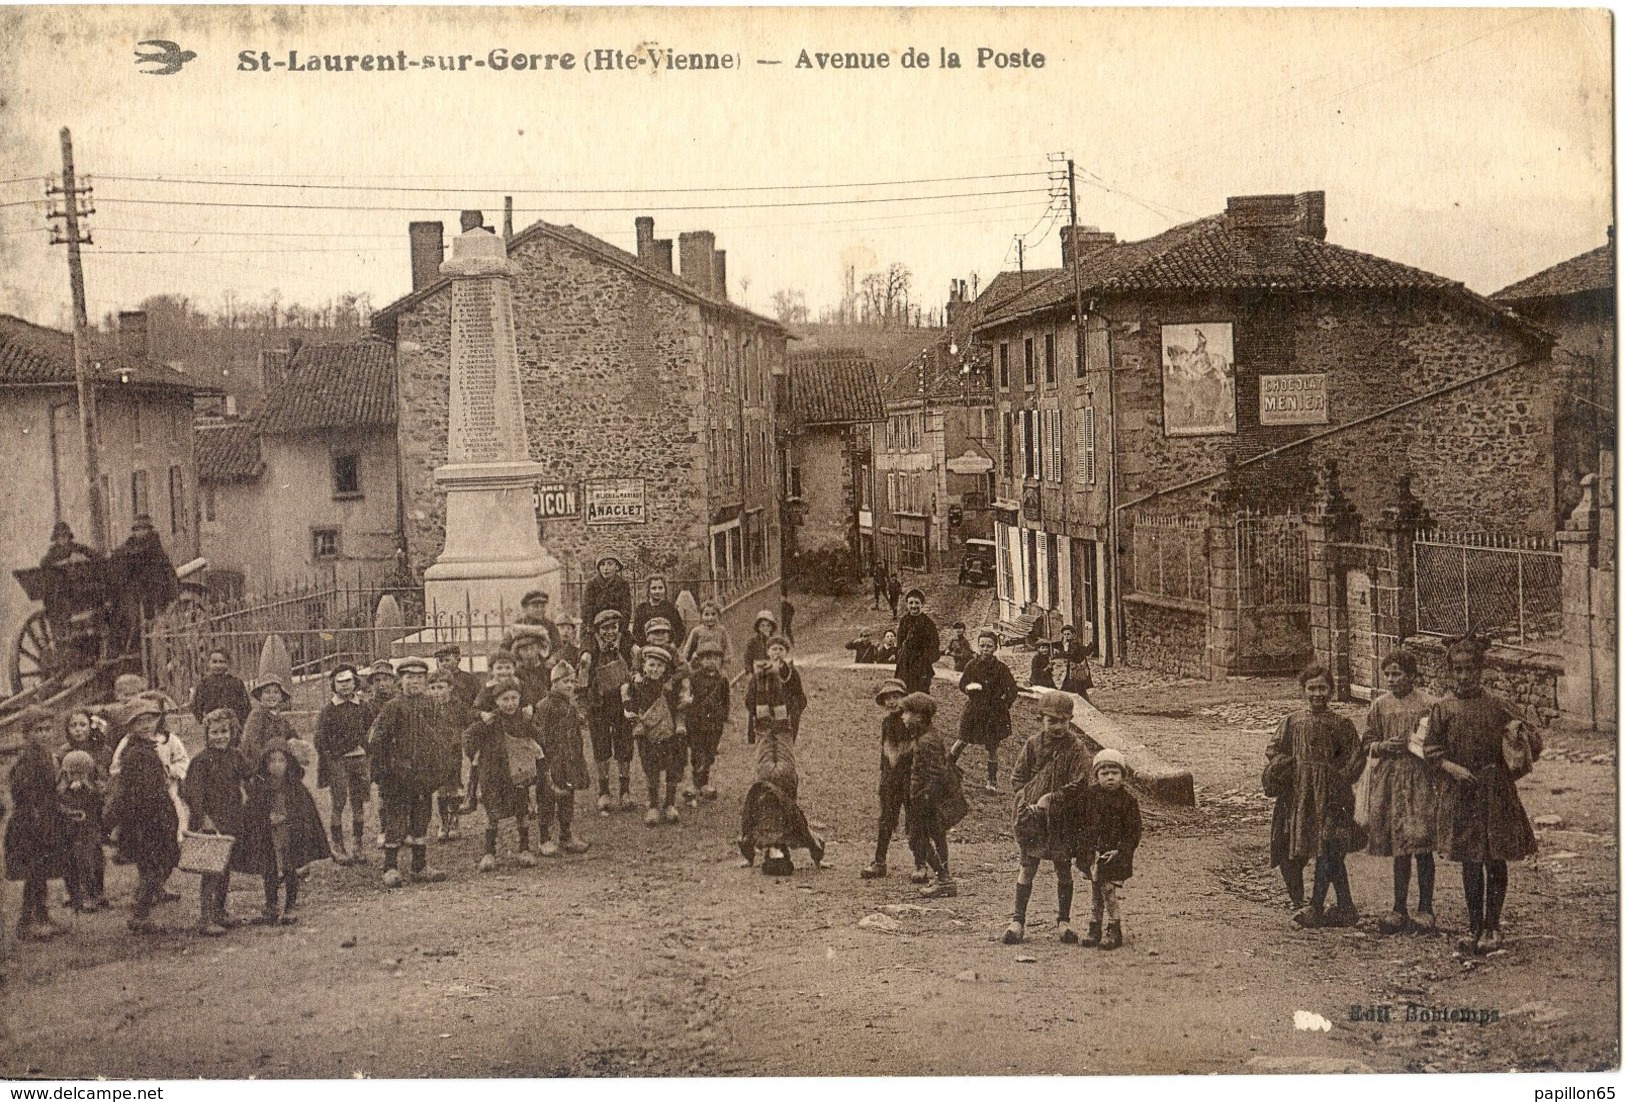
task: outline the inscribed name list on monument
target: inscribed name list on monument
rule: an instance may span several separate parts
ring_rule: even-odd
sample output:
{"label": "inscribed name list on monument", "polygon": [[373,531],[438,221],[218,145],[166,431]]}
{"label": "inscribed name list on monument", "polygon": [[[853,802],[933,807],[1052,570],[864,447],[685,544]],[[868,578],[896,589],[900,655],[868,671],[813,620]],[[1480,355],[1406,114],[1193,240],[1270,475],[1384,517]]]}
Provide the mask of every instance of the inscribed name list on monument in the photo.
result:
{"label": "inscribed name list on monument", "polygon": [[452,312],[454,367],[461,375],[461,385],[452,388],[457,405],[453,412],[454,422],[450,436],[450,461],[454,463],[491,462],[505,458],[497,422],[498,412],[496,397],[498,372],[491,286],[487,282],[459,281],[454,289]]}

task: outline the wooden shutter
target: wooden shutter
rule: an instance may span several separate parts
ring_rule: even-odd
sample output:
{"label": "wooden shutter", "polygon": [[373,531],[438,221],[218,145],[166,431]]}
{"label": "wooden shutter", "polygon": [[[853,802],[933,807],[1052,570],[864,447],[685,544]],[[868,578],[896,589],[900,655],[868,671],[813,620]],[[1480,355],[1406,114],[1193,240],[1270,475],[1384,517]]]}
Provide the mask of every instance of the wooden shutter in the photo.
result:
{"label": "wooden shutter", "polygon": [[1077,478],[1086,485],[1094,485],[1096,477],[1095,409],[1090,406],[1082,410],[1078,432]]}

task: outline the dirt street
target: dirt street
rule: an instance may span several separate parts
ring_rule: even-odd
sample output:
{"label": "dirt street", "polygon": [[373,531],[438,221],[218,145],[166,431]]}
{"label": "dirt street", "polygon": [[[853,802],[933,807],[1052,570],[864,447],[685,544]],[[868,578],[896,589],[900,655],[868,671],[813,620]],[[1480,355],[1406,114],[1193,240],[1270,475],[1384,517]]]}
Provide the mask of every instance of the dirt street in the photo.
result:
{"label": "dirt street", "polygon": [[[1619,1063],[1615,743],[1586,733],[1552,732],[1546,757],[1520,787],[1532,818],[1555,814],[1562,823],[1541,829],[1541,855],[1512,869],[1503,954],[1464,962],[1451,949],[1465,918],[1457,865],[1439,862],[1439,937],[1377,937],[1373,920],[1388,907],[1388,862],[1358,855],[1349,864],[1362,919],[1359,930],[1293,931],[1280,880],[1265,867],[1269,806],[1257,790],[1263,743],[1296,696],[1289,681],[1176,682],[1133,671],[1103,671],[1094,699],[1165,757],[1195,771],[1199,809],[1144,805],[1148,829],[1122,904],[1127,945],[1111,954],[1052,941],[1054,874],[1042,869],[1031,907],[1029,943],[1012,949],[997,941],[1009,916],[1015,865],[1008,796],[981,793],[981,752],[965,757],[973,813],[952,835],[959,898],[922,902],[907,883],[907,844],[894,842],[890,879],[860,882],[873,842],[878,746],[873,672],[809,667],[804,676],[812,703],[801,734],[802,806],[830,844],[825,866],[778,879],[735,867],[739,803],[753,764],[735,719],[718,766],[722,799],[654,830],[633,813],[581,817],[588,854],[479,875],[477,829],[430,851],[448,882],[385,892],[378,866],[313,870],[297,927],[241,930],[213,942],[195,936],[196,877],[175,874],[184,901],[159,910],[172,933],[139,939],[124,932],[125,908],[74,920],[74,932],[47,945],[12,947],[0,1003],[0,1076],[235,1077],[1155,1073],[1341,1070],[1413,1071],[1594,1070]],[[799,653],[836,653],[869,609],[798,597]],[[1495,1012],[1495,1022],[1405,1022],[1406,1005]],[[1005,777],[1022,738],[1038,728],[1033,704],[1023,700],[1002,755]],[[259,910],[259,881],[236,878],[231,907],[240,916]],[[939,724],[956,725],[961,695],[939,681]],[[1392,1006],[1392,1022],[1350,1022],[1350,1007]],[[127,906],[132,874],[110,865],[110,895]],[[1296,1028],[1296,1012],[1321,1016],[1329,1030]],[[1087,889],[1080,878],[1079,925],[1087,919]],[[14,919],[18,888],[10,887],[4,913]],[[1011,662],[1025,681],[1025,653]]]}

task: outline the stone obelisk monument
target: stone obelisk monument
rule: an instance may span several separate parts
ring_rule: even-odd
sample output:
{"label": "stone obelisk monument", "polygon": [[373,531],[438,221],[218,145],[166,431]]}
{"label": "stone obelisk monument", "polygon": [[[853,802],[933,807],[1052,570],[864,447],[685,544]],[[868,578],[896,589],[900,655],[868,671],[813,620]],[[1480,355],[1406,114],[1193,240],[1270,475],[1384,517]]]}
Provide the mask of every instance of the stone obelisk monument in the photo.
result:
{"label": "stone obelisk monument", "polygon": [[517,268],[507,259],[505,239],[480,227],[453,238],[450,257],[439,270],[452,279],[448,463],[435,471],[435,484],[446,493],[444,547],[436,562],[425,571],[425,596],[431,612],[495,616],[503,609],[511,621],[526,590],[545,589],[557,608],[562,574],[559,562],[540,545],[532,492],[544,469],[528,458],[510,282]]}

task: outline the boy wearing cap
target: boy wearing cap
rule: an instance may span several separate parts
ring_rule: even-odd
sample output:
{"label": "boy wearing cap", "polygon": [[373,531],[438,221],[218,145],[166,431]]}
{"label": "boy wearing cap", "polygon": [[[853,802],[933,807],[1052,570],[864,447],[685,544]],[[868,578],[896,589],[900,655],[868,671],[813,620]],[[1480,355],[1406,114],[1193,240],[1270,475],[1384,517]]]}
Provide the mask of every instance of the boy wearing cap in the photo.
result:
{"label": "boy wearing cap", "polygon": [[[879,779],[879,816],[874,860],[858,874],[865,880],[882,878],[887,875],[887,859],[890,842],[908,802],[913,746],[913,736],[903,723],[900,705],[907,693],[903,683],[893,678],[882,683],[875,695],[875,702],[885,710],[881,723],[881,753]],[[913,882],[927,884],[931,878],[921,858],[917,854]]]}
{"label": "boy wearing cap", "polygon": [[1070,925],[1074,888],[1071,865],[1077,844],[1079,787],[1089,778],[1090,757],[1086,746],[1069,725],[1074,711],[1072,699],[1062,692],[1044,692],[1039,703],[1042,731],[1028,739],[1018,757],[1012,779],[1016,794],[1014,804],[1014,829],[1020,852],[1020,870],[1016,881],[1014,917],[1003,935],[1004,944],[1017,944],[1024,940],[1028,905],[1038,868],[1043,861],[1053,862],[1057,880],[1057,939],[1071,945],[1079,940]]}
{"label": "boy wearing cap", "polygon": [[[575,838],[573,831],[575,793],[588,787],[592,781],[582,746],[581,719],[575,701],[577,672],[563,661],[554,664],[551,672],[552,684],[548,698],[535,707],[533,719],[547,765],[547,777],[538,779],[537,796],[541,842],[539,852],[542,857],[556,857],[561,851],[574,854],[587,851],[588,843]],[[558,829],[557,841],[552,837],[555,821]]]}
{"label": "boy wearing cap", "polygon": [[[677,726],[680,705],[677,686],[669,683],[667,675],[672,663],[671,654],[664,647],[651,643],[641,648],[638,673],[621,688],[623,715],[631,730],[646,779],[648,799],[644,822],[652,828],[661,822],[678,823],[680,818],[675,802],[681,770],[678,754],[680,743]],[[665,782],[663,798],[661,784],[663,778]]]}
{"label": "boy wearing cap", "polygon": [[630,771],[633,749],[631,729],[625,718],[620,690],[631,680],[634,667],[630,640],[622,630],[623,617],[617,609],[601,609],[594,619],[594,634],[582,656],[587,692],[586,711],[593,756],[598,776],[598,809],[601,816],[608,816],[615,804],[610,794],[609,771],[612,757],[618,767],[619,805],[623,810],[635,807],[630,792]]}
{"label": "boy wearing cap", "polygon": [[552,663],[552,646],[550,637],[543,628],[535,626],[517,626],[504,643],[505,649],[511,649],[516,659],[515,679],[521,683],[524,707],[528,709],[545,698],[550,690],[550,667]]}
{"label": "boy wearing cap", "polygon": [[384,886],[397,888],[406,880],[399,868],[399,852],[402,845],[410,846],[412,879],[431,883],[445,879],[445,873],[428,868],[426,852],[434,789],[439,785],[443,762],[435,707],[425,691],[429,665],[420,658],[410,657],[401,661],[398,668],[401,695],[385,704],[369,728],[368,751],[372,774],[378,787],[384,833]]}
{"label": "boy wearing cap", "polygon": [[598,613],[607,610],[613,610],[619,613],[624,623],[632,616],[632,602],[630,585],[622,575],[623,565],[615,555],[606,553],[598,557],[596,565],[597,575],[588,581],[583,592],[581,614],[584,625],[592,625],[596,631]]}
{"label": "boy wearing cap", "polygon": [[898,654],[895,676],[905,684],[911,693],[918,692],[929,694],[934,675],[934,665],[942,653],[937,625],[924,611],[924,592],[914,587],[905,596],[906,613],[898,621]]}
{"label": "boy wearing cap", "polygon": [[459,820],[463,809],[462,768],[464,757],[462,734],[470,724],[481,719],[474,709],[455,695],[451,672],[444,669],[438,669],[429,674],[426,689],[435,709],[441,745],[441,770],[434,797],[435,811],[438,818],[437,841],[445,842],[459,838]]}
{"label": "boy wearing cap", "polygon": [[1123,753],[1107,747],[1094,756],[1092,768],[1093,782],[1084,801],[1080,848],[1077,863],[1092,882],[1091,923],[1083,944],[1108,951],[1123,945],[1119,898],[1125,882],[1133,874],[1133,857],[1142,837],[1142,820],[1137,800],[1126,786],[1127,766]]}
{"label": "boy wearing cap", "polygon": [[[372,709],[360,700],[358,671],[351,665],[340,665],[330,673],[331,697],[318,714],[315,729],[315,744],[318,760],[318,786],[330,790],[330,813],[329,829],[335,863],[342,866],[364,861],[364,810],[370,795],[371,784],[367,767],[366,746],[367,733],[374,717]],[[347,807],[350,811],[354,851],[347,853],[344,843],[344,821]]]}
{"label": "boy wearing cap", "polygon": [[689,807],[697,806],[696,792],[706,800],[715,800],[719,794],[711,782],[711,774],[731,708],[731,686],[722,670],[725,654],[724,647],[712,638],[699,643],[693,653],[697,668],[690,674],[689,689],[691,700],[687,708],[688,752],[691,759],[692,782],[684,787],[683,796]]}
{"label": "boy wearing cap", "polygon": [[483,684],[478,676],[461,668],[461,652],[458,644],[447,644],[438,648],[434,653],[436,673],[444,673],[448,678],[453,696],[472,708]]}
{"label": "boy wearing cap", "polygon": [[550,598],[545,591],[537,589],[527,592],[521,600],[522,614],[513,621],[515,625],[541,628],[548,636],[550,653],[556,651],[559,640],[558,628],[548,614]]}
{"label": "boy wearing cap", "polygon": [[646,600],[638,605],[633,614],[632,631],[634,642],[641,645],[647,642],[647,625],[656,618],[666,620],[669,635],[668,643],[661,645],[669,648],[673,640],[679,643],[686,639],[686,626],[682,616],[674,602],[670,599],[667,581],[663,575],[654,575],[648,578],[646,585]]}
{"label": "boy wearing cap", "polygon": [[978,634],[977,653],[964,668],[959,687],[968,698],[962,714],[957,738],[950,752],[950,758],[956,763],[968,744],[984,747],[987,755],[985,792],[997,794],[998,758],[999,745],[1011,734],[1010,711],[1020,692],[1009,669],[995,654],[998,641],[997,632],[985,630]]}
{"label": "boy wearing cap", "polygon": [[45,709],[33,705],[20,716],[24,746],[10,769],[8,781],[13,808],[4,836],[6,878],[23,882],[23,896],[16,931],[18,941],[45,940],[68,932],[68,928],[50,920],[48,881],[65,876],[69,870],[72,829],[58,793],[57,769],[50,749],[58,727],[55,716]]}
{"label": "boy wearing cap", "polygon": [[922,692],[911,692],[899,703],[904,725],[913,739],[914,750],[909,779],[908,820],[911,846],[934,874],[934,881],[920,888],[920,895],[926,898],[955,897],[957,887],[950,873],[947,834],[968,812],[957,767],[949,759],[946,745],[932,725],[937,706],[930,696]]}
{"label": "boy wearing cap", "polygon": [[381,711],[384,705],[401,695],[401,691],[395,666],[387,659],[379,659],[369,667],[367,674],[367,690],[370,698],[369,702],[375,713]]}

